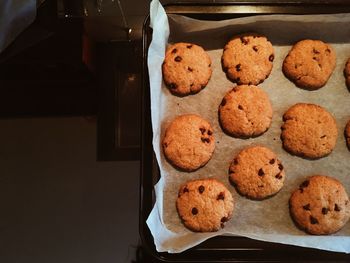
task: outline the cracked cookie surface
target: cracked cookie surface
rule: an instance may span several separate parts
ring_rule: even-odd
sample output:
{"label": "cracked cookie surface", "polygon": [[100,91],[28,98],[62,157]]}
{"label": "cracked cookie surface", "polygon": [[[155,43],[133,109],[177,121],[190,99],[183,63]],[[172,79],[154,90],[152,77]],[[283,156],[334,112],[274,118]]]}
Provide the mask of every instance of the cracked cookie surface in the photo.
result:
{"label": "cracked cookie surface", "polygon": [[273,112],[271,104],[267,94],[261,89],[253,85],[241,85],[236,87],[235,87],[225,95],[219,107],[219,118],[221,126],[225,132],[233,136],[246,138],[258,136],[264,133],[270,126]]}
{"label": "cracked cookie surface", "polygon": [[222,57],[222,65],[223,69],[230,80],[238,84],[257,85],[265,80],[270,74],[272,69],[274,57],[274,50],[272,45],[265,36],[254,34],[244,34],[233,37],[225,46]]}
{"label": "cracked cookie surface", "polygon": [[176,117],[167,128],[162,143],[164,153],[167,159],[171,164],[180,169],[186,171],[193,171],[205,165],[211,158],[215,148],[215,142],[212,128],[209,122],[197,115],[193,114],[187,114]]}
{"label": "cracked cookie surface", "polygon": [[296,43],[289,52],[284,61],[282,69],[285,76],[293,82],[299,87],[311,90],[319,89],[325,85],[330,77],[336,65],[336,55],[334,49],[329,45],[319,40],[303,40]]}
{"label": "cracked cookie surface", "polygon": [[243,149],[233,160],[229,168],[229,177],[231,182],[240,194],[251,199],[260,200],[269,197],[278,193],[283,186],[285,178],[285,171],[283,165],[274,152],[267,148],[262,146],[254,146]]}
{"label": "cracked cookie surface", "polygon": [[303,103],[298,103],[291,107],[287,111],[283,116],[284,123],[281,128],[282,129],[281,138],[283,144],[283,148],[289,152],[298,156],[313,159],[324,157],[332,152],[336,144],[338,133],[336,122],[333,116],[327,111],[319,105]]}
{"label": "cracked cookie surface", "polygon": [[222,183],[215,179],[204,179],[189,181],[182,185],[179,190],[176,205],[179,216],[186,227],[193,231],[200,232],[210,232],[217,231],[224,226],[225,223],[231,218],[234,207],[234,200],[229,190]]}
{"label": "cracked cookie surface", "polygon": [[310,234],[323,235],[334,233],[341,229],[349,219],[350,215],[350,209],[348,196],[342,184],[337,180],[328,176],[315,175],[308,178],[300,184],[299,188],[292,193],[289,202],[290,213],[296,225]]}
{"label": "cracked cookie surface", "polygon": [[179,96],[183,96],[197,93],[206,87],[211,77],[212,71],[211,64],[211,60],[209,56],[202,47],[191,43],[175,43],[167,48],[164,61],[162,66],[163,78],[165,83],[171,92],[172,93]]}

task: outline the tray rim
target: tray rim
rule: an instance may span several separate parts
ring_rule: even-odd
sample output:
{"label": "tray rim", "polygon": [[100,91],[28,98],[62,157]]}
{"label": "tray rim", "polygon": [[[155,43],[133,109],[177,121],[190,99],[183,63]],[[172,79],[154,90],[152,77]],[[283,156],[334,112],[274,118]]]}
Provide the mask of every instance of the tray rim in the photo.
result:
{"label": "tray rim", "polygon": [[[152,29],[149,28],[150,17],[148,14],[144,21],[142,33],[143,53],[142,77],[141,132],[141,157],[140,174],[139,233],[143,247],[149,255],[159,262],[216,262],[220,261],[231,262],[283,262],[286,260],[296,262],[309,262],[317,260],[324,262],[328,262],[337,260],[337,262],[350,262],[350,254],[327,251],[268,242],[254,240],[243,237],[236,237],[218,236],[210,239],[190,249],[178,254],[172,254],[165,252],[157,252],[154,245],[153,238],[146,223],[146,220],[154,204],[152,199],[154,182],[159,179],[159,168],[153,151],[152,142],[153,136],[151,126],[149,83],[147,61],[147,54],[149,42],[149,34]],[[272,14],[317,14],[350,13],[350,1],[344,0],[338,0],[330,1],[326,0],[286,1],[275,0],[265,1],[253,0],[255,1],[243,1],[212,3],[184,3],[180,2],[165,4],[164,8],[167,14],[177,14],[191,16],[228,16],[243,17],[241,16]],[[237,241],[249,244],[256,244],[258,247],[214,248],[204,246],[227,238],[232,239],[233,237]],[[273,258],[268,258],[260,252],[272,252],[272,248],[282,250],[283,255]],[[236,255],[230,253],[231,257],[215,255],[223,251],[235,252]],[[206,252],[213,253],[212,257],[199,258],[201,254]],[[244,257],[244,254],[250,254],[254,251],[258,257]],[[241,6],[247,7],[248,6],[255,7],[252,12],[247,13],[247,9]],[[306,259],[298,258],[302,252],[303,256],[310,256]],[[228,12],[223,13],[218,11],[222,11],[225,6]],[[148,178],[150,171],[152,174],[152,179]],[[209,10],[211,11],[203,14],[203,10]],[[150,205],[147,201],[152,200]],[[295,257],[293,260],[291,256]]]}

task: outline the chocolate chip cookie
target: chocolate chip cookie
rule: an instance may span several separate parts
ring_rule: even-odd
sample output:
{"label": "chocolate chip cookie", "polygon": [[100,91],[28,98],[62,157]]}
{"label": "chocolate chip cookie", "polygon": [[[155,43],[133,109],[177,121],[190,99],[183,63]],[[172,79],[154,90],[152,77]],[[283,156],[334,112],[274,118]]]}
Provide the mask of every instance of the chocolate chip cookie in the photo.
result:
{"label": "chocolate chip cookie", "polygon": [[271,104],[267,94],[261,89],[253,85],[242,85],[235,87],[225,95],[219,107],[219,118],[221,126],[225,132],[235,137],[240,137],[245,138],[258,136],[264,133],[270,126],[273,112]]}
{"label": "chocolate chip cookie", "polygon": [[346,85],[349,90],[350,90],[350,58],[349,58],[346,63],[345,66],[344,70],[344,74],[346,81]]}
{"label": "chocolate chip cookie", "polygon": [[274,57],[274,50],[270,41],[264,36],[256,34],[245,34],[236,36],[233,38],[225,45],[222,57],[222,66],[228,78],[232,81],[238,84],[258,85],[266,79],[270,74],[272,69]]}
{"label": "chocolate chip cookie", "polygon": [[177,116],[168,127],[166,130],[162,143],[164,153],[168,161],[176,167],[182,170],[190,172],[195,170],[205,165],[211,158],[215,148],[215,144],[213,130],[209,122],[197,115],[193,114]]}
{"label": "chocolate chip cookie", "polygon": [[164,82],[172,93],[179,96],[183,96],[197,93],[206,87],[211,77],[212,72],[211,65],[211,60],[209,56],[202,47],[191,43],[177,43],[168,47],[162,67]]}
{"label": "chocolate chip cookie", "polygon": [[330,77],[336,65],[336,56],[335,52],[331,46],[319,40],[303,40],[296,43],[289,52],[283,63],[283,72],[287,78],[293,82],[299,87],[310,90],[315,90],[324,86]]}
{"label": "chocolate chip cookie", "polygon": [[255,146],[243,149],[233,160],[229,168],[229,177],[231,182],[240,194],[251,199],[260,200],[269,197],[278,193],[284,184],[285,177],[285,171],[283,165],[274,152],[267,148],[262,146]]}
{"label": "chocolate chip cookie", "polygon": [[350,151],[350,120],[349,120],[345,128],[344,133],[346,141],[347,146]]}
{"label": "chocolate chip cookie", "polygon": [[196,180],[190,181],[181,186],[177,197],[176,205],[179,216],[186,227],[193,231],[200,232],[210,232],[217,231],[225,225],[223,224],[230,219],[232,215],[234,207],[234,201],[232,195],[222,183],[214,179],[202,179],[200,180]]}
{"label": "chocolate chip cookie", "polygon": [[300,184],[299,189],[295,190],[292,194],[289,201],[290,213],[296,225],[310,234],[323,235],[331,234],[341,229],[347,222],[350,216],[350,209],[348,196],[342,184],[337,180],[331,177],[318,175],[315,175],[310,177]]}
{"label": "chocolate chip cookie", "polygon": [[304,157],[314,159],[323,157],[331,153],[336,144],[338,133],[336,122],[334,118],[330,113],[320,106],[314,104],[298,103],[291,107],[287,111],[283,116],[284,123],[281,128],[282,132],[281,137],[284,149],[291,153],[301,157]]}

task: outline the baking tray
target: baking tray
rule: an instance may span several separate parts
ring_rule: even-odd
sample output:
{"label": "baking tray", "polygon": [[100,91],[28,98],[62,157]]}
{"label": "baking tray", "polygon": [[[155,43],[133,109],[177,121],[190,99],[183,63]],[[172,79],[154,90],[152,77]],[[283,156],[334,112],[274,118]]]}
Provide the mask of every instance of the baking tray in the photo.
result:
{"label": "baking tray", "polygon": [[[210,239],[184,252],[178,254],[162,253],[157,252],[150,232],[146,224],[146,220],[152,209],[155,199],[153,187],[160,178],[159,168],[152,148],[152,133],[150,107],[150,90],[147,65],[147,54],[149,45],[151,41],[152,30],[149,26],[149,17],[146,17],[143,28],[143,59],[142,114],[142,124],[140,180],[140,206],[139,229],[143,248],[152,256],[154,261],[163,262],[350,262],[350,254],[338,253],[275,243],[258,241],[242,237],[219,236]],[[221,20],[256,15],[279,14],[317,14],[350,13],[350,0],[330,0],[278,1],[254,1],[236,1],[232,3],[183,3],[169,4],[164,7],[167,14],[178,14],[204,20]]]}

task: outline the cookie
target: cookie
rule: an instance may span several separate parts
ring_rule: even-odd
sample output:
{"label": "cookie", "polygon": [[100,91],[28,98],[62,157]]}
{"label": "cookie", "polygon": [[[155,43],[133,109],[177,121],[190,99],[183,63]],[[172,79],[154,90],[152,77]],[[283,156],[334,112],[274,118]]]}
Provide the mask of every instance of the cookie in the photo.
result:
{"label": "cookie", "polygon": [[350,91],[350,58],[349,58],[346,63],[344,70],[344,74],[346,81],[346,85]]}
{"label": "cookie", "polygon": [[331,46],[319,40],[303,40],[296,43],[289,52],[284,61],[282,69],[285,76],[293,82],[299,87],[310,90],[315,90],[324,86],[330,77],[336,65],[336,56],[335,52]]}
{"label": "cookie", "polygon": [[240,194],[251,199],[260,200],[274,195],[279,192],[283,185],[286,176],[283,165],[274,152],[267,148],[262,146],[256,146],[243,149],[233,160],[229,168],[229,177],[231,182]]}
{"label": "cookie", "polygon": [[270,126],[273,112],[271,104],[267,94],[261,89],[252,85],[242,85],[235,87],[225,95],[219,107],[219,118],[221,126],[225,132],[235,137],[240,137],[245,138],[258,136],[264,133]]}
{"label": "cookie", "polygon": [[350,209],[348,196],[342,184],[337,180],[331,177],[318,175],[314,175],[305,180],[292,194],[289,201],[290,214],[296,225],[310,234],[325,235],[335,233],[343,227],[349,219],[350,215]]}
{"label": "cookie", "polygon": [[272,69],[274,57],[274,50],[272,45],[265,36],[254,34],[245,34],[236,36],[233,38],[225,45],[222,57],[222,66],[228,78],[235,83],[240,84],[257,85],[265,80],[270,74]]}
{"label": "cookie", "polygon": [[168,161],[176,167],[182,170],[190,172],[195,170],[205,165],[211,158],[215,148],[215,143],[212,126],[205,120],[198,115],[190,114],[177,116],[168,127],[165,132],[165,135],[162,142],[164,153]]}
{"label": "cookie", "polygon": [[350,120],[349,120],[345,128],[344,133],[346,141],[347,146],[350,151]]}
{"label": "cookie", "polygon": [[287,111],[283,116],[284,123],[281,128],[282,130],[281,139],[285,150],[295,155],[312,159],[321,158],[331,153],[335,146],[338,134],[336,122],[333,116],[322,107],[314,104],[298,103],[291,107]]}
{"label": "cookie", "polygon": [[164,82],[172,93],[179,96],[183,96],[197,93],[206,87],[211,77],[212,71],[211,64],[211,60],[209,56],[202,47],[191,43],[177,43],[168,47],[162,67]]}
{"label": "cookie", "polygon": [[181,186],[178,195],[176,203],[177,211],[185,226],[192,231],[201,232],[210,232],[217,231],[225,225],[223,224],[230,219],[232,215],[234,207],[234,200],[229,190],[220,182],[214,179],[202,179],[200,180],[196,180],[190,181]]}

